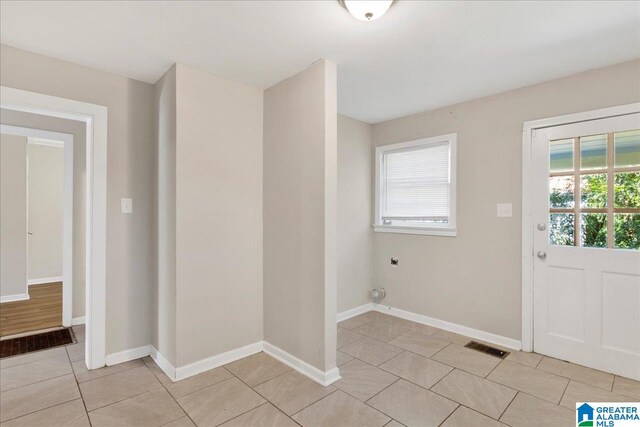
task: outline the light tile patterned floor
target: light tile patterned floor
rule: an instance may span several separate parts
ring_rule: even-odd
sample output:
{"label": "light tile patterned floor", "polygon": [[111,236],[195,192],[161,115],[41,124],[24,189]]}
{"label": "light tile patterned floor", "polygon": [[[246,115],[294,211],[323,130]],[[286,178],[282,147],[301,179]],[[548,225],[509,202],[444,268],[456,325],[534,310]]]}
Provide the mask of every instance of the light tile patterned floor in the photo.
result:
{"label": "light tile patterned floor", "polygon": [[[222,425],[226,427],[277,426],[438,426],[449,427],[472,426],[575,426],[575,401],[640,401],[640,383],[631,380],[535,354],[515,352],[502,360],[461,347],[470,338],[371,311],[340,323],[338,360],[342,379],[330,387],[322,387],[267,355],[260,353],[176,383],[172,382],[149,357],[88,372],[84,365],[82,343],[0,360],[0,427],[147,426],[188,427]],[[85,332],[80,326],[75,333],[82,342]]]}

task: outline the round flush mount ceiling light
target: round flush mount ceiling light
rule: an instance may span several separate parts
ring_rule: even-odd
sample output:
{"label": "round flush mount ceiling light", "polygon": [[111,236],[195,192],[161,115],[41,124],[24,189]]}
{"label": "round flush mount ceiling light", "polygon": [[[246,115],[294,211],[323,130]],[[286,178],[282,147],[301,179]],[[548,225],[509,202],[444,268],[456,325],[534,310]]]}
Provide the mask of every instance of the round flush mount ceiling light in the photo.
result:
{"label": "round flush mount ceiling light", "polygon": [[394,0],[338,0],[340,4],[344,7],[357,19],[363,21],[372,21],[379,18],[387,12]]}

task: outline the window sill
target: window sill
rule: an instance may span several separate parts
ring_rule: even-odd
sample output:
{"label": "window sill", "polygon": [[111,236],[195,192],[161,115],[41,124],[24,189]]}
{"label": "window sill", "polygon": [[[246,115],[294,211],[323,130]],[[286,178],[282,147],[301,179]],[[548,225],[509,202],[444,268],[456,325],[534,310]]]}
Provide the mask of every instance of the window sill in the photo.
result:
{"label": "window sill", "polygon": [[406,234],[429,235],[438,236],[455,237],[457,234],[457,230],[453,228],[419,227],[384,225],[374,225],[374,232],[376,232]]}

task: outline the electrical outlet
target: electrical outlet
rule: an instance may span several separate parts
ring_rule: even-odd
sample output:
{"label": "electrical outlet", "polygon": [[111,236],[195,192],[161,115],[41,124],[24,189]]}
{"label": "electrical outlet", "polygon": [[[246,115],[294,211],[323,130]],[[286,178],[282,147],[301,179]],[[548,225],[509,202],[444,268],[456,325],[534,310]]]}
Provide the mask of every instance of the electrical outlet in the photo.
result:
{"label": "electrical outlet", "polygon": [[399,262],[400,261],[396,258],[391,258],[391,265],[394,266],[398,266]]}

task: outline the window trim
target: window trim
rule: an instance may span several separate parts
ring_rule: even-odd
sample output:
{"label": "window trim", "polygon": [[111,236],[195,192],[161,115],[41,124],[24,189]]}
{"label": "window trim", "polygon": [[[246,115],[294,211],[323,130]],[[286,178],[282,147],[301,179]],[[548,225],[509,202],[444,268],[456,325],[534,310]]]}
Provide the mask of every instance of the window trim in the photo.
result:
{"label": "window trim", "polygon": [[[375,232],[429,235],[455,237],[457,234],[456,215],[457,185],[457,133],[452,133],[443,135],[376,147],[375,152],[375,203],[374,222],[373,227]],[[381,220],[382,204],[382,163],[384,154],[389,152],[418,147],[428,147],[440,145],[444,143],[448,144],[450,148],[450,174],[449,195],[450,199],[449,204],[450,209],[449,218],[449,222],[447,225],[439,226],[432,225],[428,226],[406,225],[384,225]]]}

